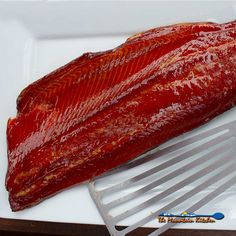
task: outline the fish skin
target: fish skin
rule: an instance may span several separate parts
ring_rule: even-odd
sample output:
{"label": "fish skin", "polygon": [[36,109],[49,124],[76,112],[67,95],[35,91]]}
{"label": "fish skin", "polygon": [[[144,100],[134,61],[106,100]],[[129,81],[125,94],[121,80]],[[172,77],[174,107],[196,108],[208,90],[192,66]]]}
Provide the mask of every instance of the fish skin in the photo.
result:
{"label": "fish skin", "polygon": [[[235,55],[235,34],[231,41],[214,47],[208,45],[207,54],[202,58],[203,62],[197,64],[199,68],[195,68],[195,75],[197,79],[183,81],[180,75],[191,76],[191,68],[185,68],[187,63],[186,59],[188,55],[183,51],[180,58],[177,57],[176,61],[169,62],[169,75],[166,71],[166,66],[163,70],[159,69],[158,77],[164,77],[160,80],[151,80],[123,98],[116,103],[100,111],[86,120],[78,124],[75,130],[68,132],[65,136],[66,138],[58,144],[54,142],[45,143],[40,150],[33,149],[30,154],[24,154],[22,160],[17,169],[12,170],[9,175],[13,176],[9,184],[8,189],[10,192],[10,203],[14,211],[30,206],[63,189],[99,174],[138,155],[170,138],[193,128],[200,124],[204,123],[205,119],[210,119],[228,109],[235,104],[235,58],[230,61],[230,55]],[[152,129],[147,129],[151,127],[140,127],[140,125],[150,124],[147,117],[153,112],[162,110],[167,112],[168,116],[164,114],[160,115],[162,122],[157,122],[159,126],[164,122],[162,125],[170,131],[166,134],[161,125],[161,132],[153,128],[157,134],[152,134]],[[34,110],[26,116],[35,114],[35,117],[42,115],[48,116],[47,112],[57,112],[54,110],[40,110]],[[179,122],[185,116],[189,117],[190,125],[185,127],[175,125],[174,121]],[[12,126],[17,122],[20,124],[22,122],[14,119],[9,121],[8,134],[8,142],[12,139],[10,135],[15,135],[11,131]],[[77,159],[79,154],[81,163],[70,169],[65,167]],[[197,96],[198,93],[202,95],[201,100],[197,98],[190,103],[191,99],[187,94],[193,94]],[[183,108],[167,106],[174,102],[174,99],[180,98],[176,103],[182,105]],[[40,160],[39,166],[43,164],[41,169],[33,168],[30,163],[35,163],[36,160]],[[221,49],[221,57],[214,58],[213,48],[216,51]],[[187,112],[186,104],[188,104],[188,108],[195,107],[191,110],[194,116]],[[105,168],[103,160],[113,157],[113,161],[106,162]],[[196,57],[207,52],[199,50],[196,54]],[[208,82],[215,82],[211,91]],[[204,91],[209,91],[208,98],[203,96]],[[208,68],[210,66],[222,65],[224,69],[216,67]],[[227,89],[227,97],[222,99],[223,93]],[[168,99],[163,99],[172,93],[176,94]],[[171,129],[168,125],[172,125],[177,126],[176,130]],[[170,114],[174,116],[173,120],[167,121]],[[214,106],[209,102],[210,98],[214,98]],[[216,81],[210,76],[213,72],[217,79]],[[13,165],[15,157],[11,157],[11,163],[8,165]],[[224,75],[225,68],[231,75]],[[136,129],[142,133],[136,137]],[[71,177],[76,175],[76,173],[81,173],[80,177]],[[111,142],[116,142],[117,146],[113,147]],[[137,101],[137,94],[142,94]],[[156,94],[151,90],[157,88]],[[146,117],[145,122],[140,115]],[[47,181],[43,180],[42,177],[47,177]],[[168,78],[173,73],[172,80]],[[14,183],[14,178],[20,183]],[[37,192],[32,186],[37,186]],[[195,65],[194,60],[189,63]],[[129,132],[131,136],[124,135]],[[26,196],[21,192],[25,190]],[[127,152],[122,155],[122,150]],[[147,87],[153,88],[149,91]],[[51,157],[53,153],[56,158]],[[223,76],[223,81],[219,80]],[[230,80],[232,84],[227,84]],[[22,119],[20,115],[17,119]],[[122,124],[127,125],[122,128]],[[178,90],[175,86],[179,85]],[[15,147],[19,144],[16,142]],[[184,87],[183,91],[180,87]],[[170,107],[169,111],[166,107]],[[120,140],[116,140],[120,136]]]}

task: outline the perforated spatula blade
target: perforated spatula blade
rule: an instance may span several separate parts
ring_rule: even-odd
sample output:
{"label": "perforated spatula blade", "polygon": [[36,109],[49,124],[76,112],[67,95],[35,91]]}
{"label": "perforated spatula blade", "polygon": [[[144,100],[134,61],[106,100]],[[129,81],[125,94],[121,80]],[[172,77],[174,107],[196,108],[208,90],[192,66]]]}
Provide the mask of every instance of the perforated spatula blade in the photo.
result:
{"label": "perforated spatula blade", "polygon": [[[179,206],[180,211],[195,211],[209,202],[234,185],[236,178],[236,160],[235,156],[236,150],[236,120],[206,131],[200,132],[195,130],[178,138],[178,141],[167,145],[160,149],[151,151],[132,161],[90,181],[89,186],[90,193],[111,235],[125,235],[146,224],[156,219],[161,213],[172,210]],[[174,225],[174,223],[167,223],[162,226],[149,235],[159,235]],[[117,230],[116,225],[130,225],[122,230]]]}

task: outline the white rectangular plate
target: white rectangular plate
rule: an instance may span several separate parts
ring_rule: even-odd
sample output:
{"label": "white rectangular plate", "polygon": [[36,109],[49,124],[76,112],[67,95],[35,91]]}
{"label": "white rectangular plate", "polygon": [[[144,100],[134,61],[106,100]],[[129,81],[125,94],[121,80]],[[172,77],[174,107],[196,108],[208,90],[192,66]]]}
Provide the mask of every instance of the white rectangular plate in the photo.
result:
{"label": "white rectangular plate", "polygon": [[[104,2],[46,1],[25,2],[21,1],[12,1],[10,2],[0,2],[0,121],[0,151],[1,155],[0,162],[0,217],[7,218],[49,221],[61,222],[102,224],[104,223],[89,195],[87,185],[83,184],[63,192],[32,208],[15,213],[11,212],[8,201],[8,195],[4,185],[7,168],[7,150],[5,133],[7,120],[10,116],[15,116],[16,99],[18,94],[25,86],[51,71],[88,51],[99,51],[115,47],[121,43],[129,36],[134,33],[158,26],[181,22],[198,21],[205,21],[226,22],[236,19],[236,1],[151,1]],[[199,228],[236,229],[236,191],[232,189],[223,197],[203,209],[210,212],[221,211],[226,215],[225,219],[216,224],[191,224],[180,225],[176,227],[189,228]],[[236,114],[236,110],[232,109],[209,124],[210,127],[233,119]],[[157,221],[147,226],[158,227]]]}

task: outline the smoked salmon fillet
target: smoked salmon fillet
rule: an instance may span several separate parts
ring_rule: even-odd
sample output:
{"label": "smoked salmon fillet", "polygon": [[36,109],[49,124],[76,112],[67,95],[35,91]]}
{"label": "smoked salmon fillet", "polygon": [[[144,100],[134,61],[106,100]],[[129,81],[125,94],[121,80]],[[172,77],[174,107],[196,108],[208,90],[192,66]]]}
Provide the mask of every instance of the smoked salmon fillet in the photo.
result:
{"label": "smoked salmon fillet", "polygon": [[85,181],[128,161],[172,138],[200,125],[231,108],[236,104],[236,20],[225,24],[207,23],[188,23],[156,28],[130,37],[126,42],[114,49],[102,52],[85,54],[30,85],[23,90],[17,100],[17,117],[9,119],[7,129],[8,157],[8,171],[6,179],[6,187],[9,192],[9,199],[12,210],[17,211],[36,204],[64,189]]}

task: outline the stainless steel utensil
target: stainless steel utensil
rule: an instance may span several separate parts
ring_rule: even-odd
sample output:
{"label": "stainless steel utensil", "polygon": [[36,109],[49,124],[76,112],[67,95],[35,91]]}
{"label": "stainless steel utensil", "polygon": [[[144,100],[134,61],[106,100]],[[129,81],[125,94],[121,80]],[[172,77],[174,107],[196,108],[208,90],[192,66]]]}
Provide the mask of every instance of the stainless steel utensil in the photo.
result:
{"label": "stainless steel utensil", "polygon": [[[146,224],[156,219],[161,213],[177,209],[182,212],[187,211],[194,212],[224,192],[224,191],[233,186],[236,180],[236,159],[235,155],[236,151],[236,120],[225,124],[202,132],[197,129],[181,136],[162,146],[132,161],[90,181],[89,186],[90,193],[111,235],[118,236],[125,235]],[[167,222],[149,235],[159,235],[167,230],[175,224]],[[124,230],[118,230],[115,226],[124,224],[124,220],[130,224]]]}

